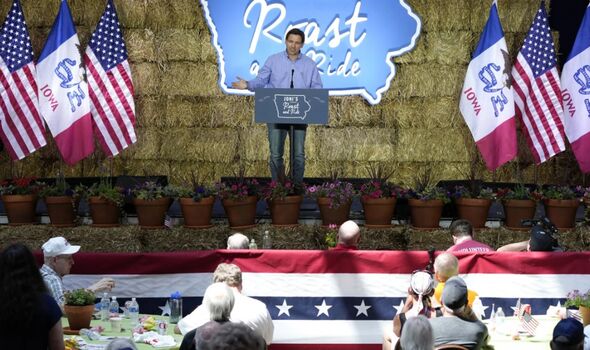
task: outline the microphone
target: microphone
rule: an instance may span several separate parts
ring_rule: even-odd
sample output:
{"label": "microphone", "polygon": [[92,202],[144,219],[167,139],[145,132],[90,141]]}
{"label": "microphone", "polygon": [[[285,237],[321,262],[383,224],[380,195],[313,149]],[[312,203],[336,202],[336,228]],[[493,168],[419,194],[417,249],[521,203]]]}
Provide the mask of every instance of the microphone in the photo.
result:
{"label": "microphone", "polygon": [[291,77],[290,88],[293,89],[294,87],[294,83],[293,79],[294,75],[294,69],[292,69],[291,72]]}

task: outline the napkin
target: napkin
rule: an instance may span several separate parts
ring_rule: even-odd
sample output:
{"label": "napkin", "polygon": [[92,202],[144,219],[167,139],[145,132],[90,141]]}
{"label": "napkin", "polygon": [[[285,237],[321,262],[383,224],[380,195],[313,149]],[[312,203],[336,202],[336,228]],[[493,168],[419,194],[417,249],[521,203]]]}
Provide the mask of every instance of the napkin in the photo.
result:
{"label": "napkin", "polygon": [[133,338],[134,342],[143,343],[149,344],[156,348],[171,347],[177,345],[173,337],[168,335],[161,335],[154,331],[150,331],[142,334],[136,333],[133,334]]}

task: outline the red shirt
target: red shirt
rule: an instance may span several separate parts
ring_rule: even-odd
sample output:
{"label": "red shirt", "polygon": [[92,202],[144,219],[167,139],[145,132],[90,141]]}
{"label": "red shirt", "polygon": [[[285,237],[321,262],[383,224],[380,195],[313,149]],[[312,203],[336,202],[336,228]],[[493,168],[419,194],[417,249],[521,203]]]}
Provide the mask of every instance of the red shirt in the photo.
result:
{"label": "red shirt", "polygon": [[340,243],[339,243],[333,248],[331,248],[331,250],[344,251],[352,250],[356,250],[359,249],[355,246],[351,246]]}
{"label": "red shirt", "polygon": [[470,239],[454,245],[447,249],[448,252],[489,252],[494,250],[487,245],[483,243]]}

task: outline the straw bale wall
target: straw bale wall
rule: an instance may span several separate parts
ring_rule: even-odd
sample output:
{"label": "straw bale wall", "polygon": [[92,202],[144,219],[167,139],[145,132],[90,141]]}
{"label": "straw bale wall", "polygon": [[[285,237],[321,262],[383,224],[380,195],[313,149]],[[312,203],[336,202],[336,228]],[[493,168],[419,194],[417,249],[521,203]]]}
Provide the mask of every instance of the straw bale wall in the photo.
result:
{"label": "straw bale wall", "polygon": [[[200,3],[196,0],[115,0],[127,44],[136,93],[137,126],[138,142],[112,161],[105,158],[100,151],[73,167],[65,167],[66,176],[98,176],[106,168],[111,168],[114,175],[165,175],[178,182],[193,172],[209,181],[236,174],[239,165],[245,165],[247,176],[270,176],[267,168],[268,148],[265,126],[253,124],[253,97],[224,95],[218,87],[218,62]],[[330,121],[328,126],[313,126],[309,128],[306,145],[307,162],[306,175],[311,177],[326,176],[334,169],[343,177],[366,177],[367,164],[381,163],[396,170],[392,180],[412,186],[416,173],[431,168],[436,180],[465,178],[473,166],[483,169],[481,162],[474,165],[475,145],[458,109],[459,96],[467,66],[488,14],[490,2],[475,0],[407,0],[423,22],[422,32],[414,51],[394,59],[398,73],[379,105],[371,106],[359,96],[333,97],[329,101]],[[584,180],[569,150],[540,166],[534,165],[521,137],[519,159],[493,173],[483,170],[478,173],[486,180],[517,181],[517,173],[521,173],[524,181],[542,184],[562,182],[579,183]],[[538,6],[538,0],[499,0],[499,10],[511,56],[515,56]],[[18,175],[53,176],[61,166],[54,143],[50,142],[47,147],[22,161],[12,163],[4,151],[0,155],[0,178]],[[39,54],[58,10],[59,0],[21,0],[30,30],[35,53]],[[106,4],[101,0],[68,0],[84,48]],[[0,16],[4,16],[12,1],[0,2]]]}

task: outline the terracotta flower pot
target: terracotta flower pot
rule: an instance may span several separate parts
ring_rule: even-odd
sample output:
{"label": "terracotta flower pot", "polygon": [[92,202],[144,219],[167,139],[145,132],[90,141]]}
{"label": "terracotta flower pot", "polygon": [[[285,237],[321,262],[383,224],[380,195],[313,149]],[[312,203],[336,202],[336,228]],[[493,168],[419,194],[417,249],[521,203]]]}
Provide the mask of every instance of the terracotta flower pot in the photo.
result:
{"label": "terracotta flower pot", "polygon": [[504,200],[503,204],[505,216],[504,225],[507,228],[511,230],[530,230],[530,227],[526,227],[521,224],[522,220],[528,220],[533,219],[535,214],[536,208],[536,202],[532,200],[524,199],[520,200],[516,199],[511,199],[509,200]]}
{"label": "terracotta flower pot", "polygon": [[198,201],[194,201],[193,198],[180,198],[179,200],[184,219],[184,227],[199,229],[212,227],[211,222],[212,211],[215,197],[206,197]]}
{"label": "terracotta flower pot", "polygon": [[413,228],[420,230],[432,230],[440,228],[440,220],[444,204],[442,200],[432,200],[408,199],[408,203],[410,207],[411,217],[411,224]]}
{"label": "terracotta flower pot", "polygon": [[94,197],[89,197],[88,201],[89,203],[92,220],[92,227],[115,227],[120,226],[120,209],[117,204],[103,198],[96,196]]}
{"label": "terracotta flower pot", "polygon": [[287,196],[282,199],[276,199],[268,201],[268,204],[271,216],[272,224],[275,226],[294,226],[298,224],[299,213],[302,200],[303,200],[303,196],[299,195],[294,195],[290,196]]}
{"label": "terracotta flower pot", "polygon": [[258,200],[257,196],[249,196],[242,200],[223,199],[222,202],[224,209],[228,218],[230,228],[235,229],[245,229],[255,227],[256,209],[257,200]]}
{"label": "terracotta flower pot", "polygon": [[153,200],[133,199],[133,203],[136,208],[140,227],[144,229],[154,229],[163,228],[166,213],[172,201],[171,198],[166,197]]}
{"label": "terracotta flower pot", "polygon": [[36,211],[37,195],[33,194],[29,194],[27,195],[4,195],[1,197],[7,214],[9,225],[15,226],[19,225],[36,224]]}
{"label": "terracotta flower pot", "polygon": [[487,220],[489,210],[491,203],[491,199],[465,198],[457,198],[455,202],[458,212],[458,218],[468,220],[474,228],[484,228]]}
{"label": "terracotta flower pot", "polygon": [[365,226],[368,228],[383,228],[392,227],[391,223],[394,213],[397,199],[395,197],[385,198],[371,198],[361,197],[365,219]]}
{"label": "terracotta flower pot", "polygon": [[338,208],[330,208],[331,199],[326,197],[320,197],[316,199],[319,208],[323,226],[335,225],[339,226],[340,225],[349,219],[350,208],[352,203],[351,200],[341,204]]}
{"label": "terracotta flower pot", "polygon": [[60,227],[72,227],[76,225],[77,211],[77,205],[72,196],[49,196],[44,199],[46,204],[51,226]]}
{"label": "terracotta flower pot", "polygon": [[64,312],[67,317],[70,330],[78,330],[84,328],[89,328],[92,316],[94,312],[95,305],[76,306],[70,305],[64,305]]}
{"label": "terracotta flower pot", "polygon": [[585,327],[590,324],[590,308],[583,306],[579,306],[580,315],[582,316],[582,322],[584,327]]}
{"label": "terracotta flower pot", "polygon": [[571,229],[575,227],[575,221],[577,209],[580,203],[577,199],[558,200],[554,199],[546,199],[542,202],[544,202],[546,215],[551,221],[558,229]]}

